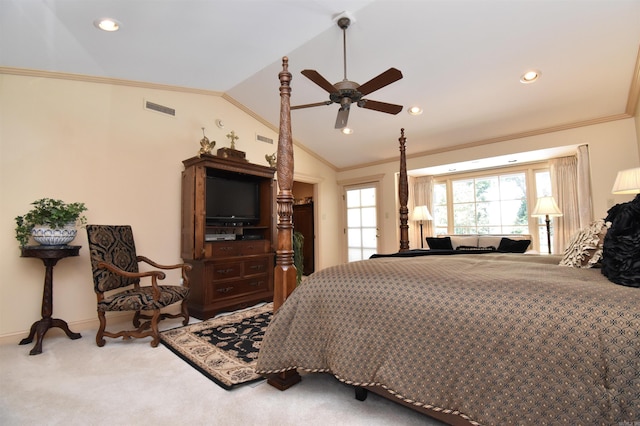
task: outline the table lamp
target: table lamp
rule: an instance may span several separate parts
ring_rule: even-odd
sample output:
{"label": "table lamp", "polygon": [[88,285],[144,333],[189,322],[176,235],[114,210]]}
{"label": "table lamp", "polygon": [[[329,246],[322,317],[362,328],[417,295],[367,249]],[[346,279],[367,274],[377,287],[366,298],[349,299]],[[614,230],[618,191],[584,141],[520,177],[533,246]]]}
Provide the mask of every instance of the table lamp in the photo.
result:
{"label": "table lamp", "polygon": [[546,196],[538,198],[537,203],[531,216],[534,217],[540,217],[544,216],[545,218],[547,234],[548,250],[549,254],[551,254],[551,245],[550,222],[550,217],[557,217],[563,215],[556,203],[555,199],[551,196]]}
{"label": "table lamp", "polygon": [[426,205],[416,206],[413,211],[412,216],[412,220],[420,222],[420,232],[421,248],[424,248],[423,227],[423,221],[426,220],[433,220],[433,219]]}
{"label": "table lamp", "polygon": [[619,171],[616,178],[612,191],[613,194],[635,194],[640,193],[640,167]]}

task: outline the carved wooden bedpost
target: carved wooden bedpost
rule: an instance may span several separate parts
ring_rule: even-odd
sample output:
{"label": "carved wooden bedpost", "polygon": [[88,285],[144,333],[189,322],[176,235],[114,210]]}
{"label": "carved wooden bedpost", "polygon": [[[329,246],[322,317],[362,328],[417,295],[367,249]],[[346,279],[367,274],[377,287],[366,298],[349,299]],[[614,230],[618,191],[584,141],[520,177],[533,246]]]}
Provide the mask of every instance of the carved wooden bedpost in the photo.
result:
{"label": "carved wooden bedpost", "polygon": [[[285,55],[282,60],[283,70],[279,73],[281,101],[277,163],[277,179],[278,183],[277,206],[278,221],[277,226],[277,237],[276,264],[274,274],[274,314],[295,288],[297,283],[297,272],[293,262],[294,255],[292,238],[293,234],[293,196],[292,192],[294,168],[293,147],[291,128],[290,103],[290,83],[292,76],[288,69],[288,59]],[[281,390],[285,390],[299,382],[301,378],[296,370],[290,370],[269,376],[268,383]]]}
{"label": "carved wooden bedpost", "polygon": [[409,251],[408,222],[408,182],[406,164],[406,147],[405,149],[406,140],[404,133],[404,128],[401,128],[401,137],[399,138],[400,148],[400,172],[398,192],[399,196],[400,207],[399,211],[400,215],[400,252]]}

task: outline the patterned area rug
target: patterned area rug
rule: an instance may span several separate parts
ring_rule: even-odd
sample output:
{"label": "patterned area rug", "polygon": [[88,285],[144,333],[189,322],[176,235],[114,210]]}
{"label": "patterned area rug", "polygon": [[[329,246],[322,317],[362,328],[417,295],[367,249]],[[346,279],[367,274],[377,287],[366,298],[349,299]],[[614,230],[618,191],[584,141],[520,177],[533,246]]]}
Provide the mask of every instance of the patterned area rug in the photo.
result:
{"label": "patterned area rug", "polygon": [[214,318],[198,323],[161,332],[161,342],[176,354],[206,376],[225,389],[229,390],[238,385],[264,379],[254,371],[261,342],[272,315],[273,304],[269,303],[259,307]]}

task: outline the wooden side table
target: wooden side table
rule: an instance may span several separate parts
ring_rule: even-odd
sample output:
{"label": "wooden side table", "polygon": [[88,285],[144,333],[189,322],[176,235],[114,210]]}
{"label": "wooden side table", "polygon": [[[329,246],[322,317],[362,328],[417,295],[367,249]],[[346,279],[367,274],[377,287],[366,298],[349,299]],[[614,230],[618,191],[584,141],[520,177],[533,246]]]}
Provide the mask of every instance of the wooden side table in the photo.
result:
{"label": "wooden side table", "polygon": [[79,339],[82,335],[70,331],[68,325],[64,320],[52,318],[53,301],[52,297],[53,277],[53,268],[60,259],[73,256],[78,256],[81,246],[71,246],[67,245],[57,246],[34,245],[21,247],[21,257],[29,257],[38,258],[42,260],[46,268],[41,312],[42,318],[34,323],[31,327],[28,337],[20,341],[19,345],[30,344],[36,335],[36,344],[30,352],[30,356],[42,353],[42,341],[45,334],[51,327],[57,327],[63,330],[71,340]]}

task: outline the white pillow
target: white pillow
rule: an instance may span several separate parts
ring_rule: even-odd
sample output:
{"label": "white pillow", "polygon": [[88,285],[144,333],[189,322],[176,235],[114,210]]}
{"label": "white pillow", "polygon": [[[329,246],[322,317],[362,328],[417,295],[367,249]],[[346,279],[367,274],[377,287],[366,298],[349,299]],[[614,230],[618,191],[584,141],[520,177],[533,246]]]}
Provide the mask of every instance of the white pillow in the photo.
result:
{"label": "white pillow", "polygon": [[459,246],[467,246],[478,247],[478,235],[471,235],[469,236],[451,236],[451,240],[452,246],[454,250]]}
{"label": "white pillow", "polygon": [[593,222],[587,227],[577,232],[571,239],[559,264],[561,266],[565,266],[579,268],[590,268],[597,264],[602,257],[602,251],[604,238],[608,229],[607,225],[602,218]]}

